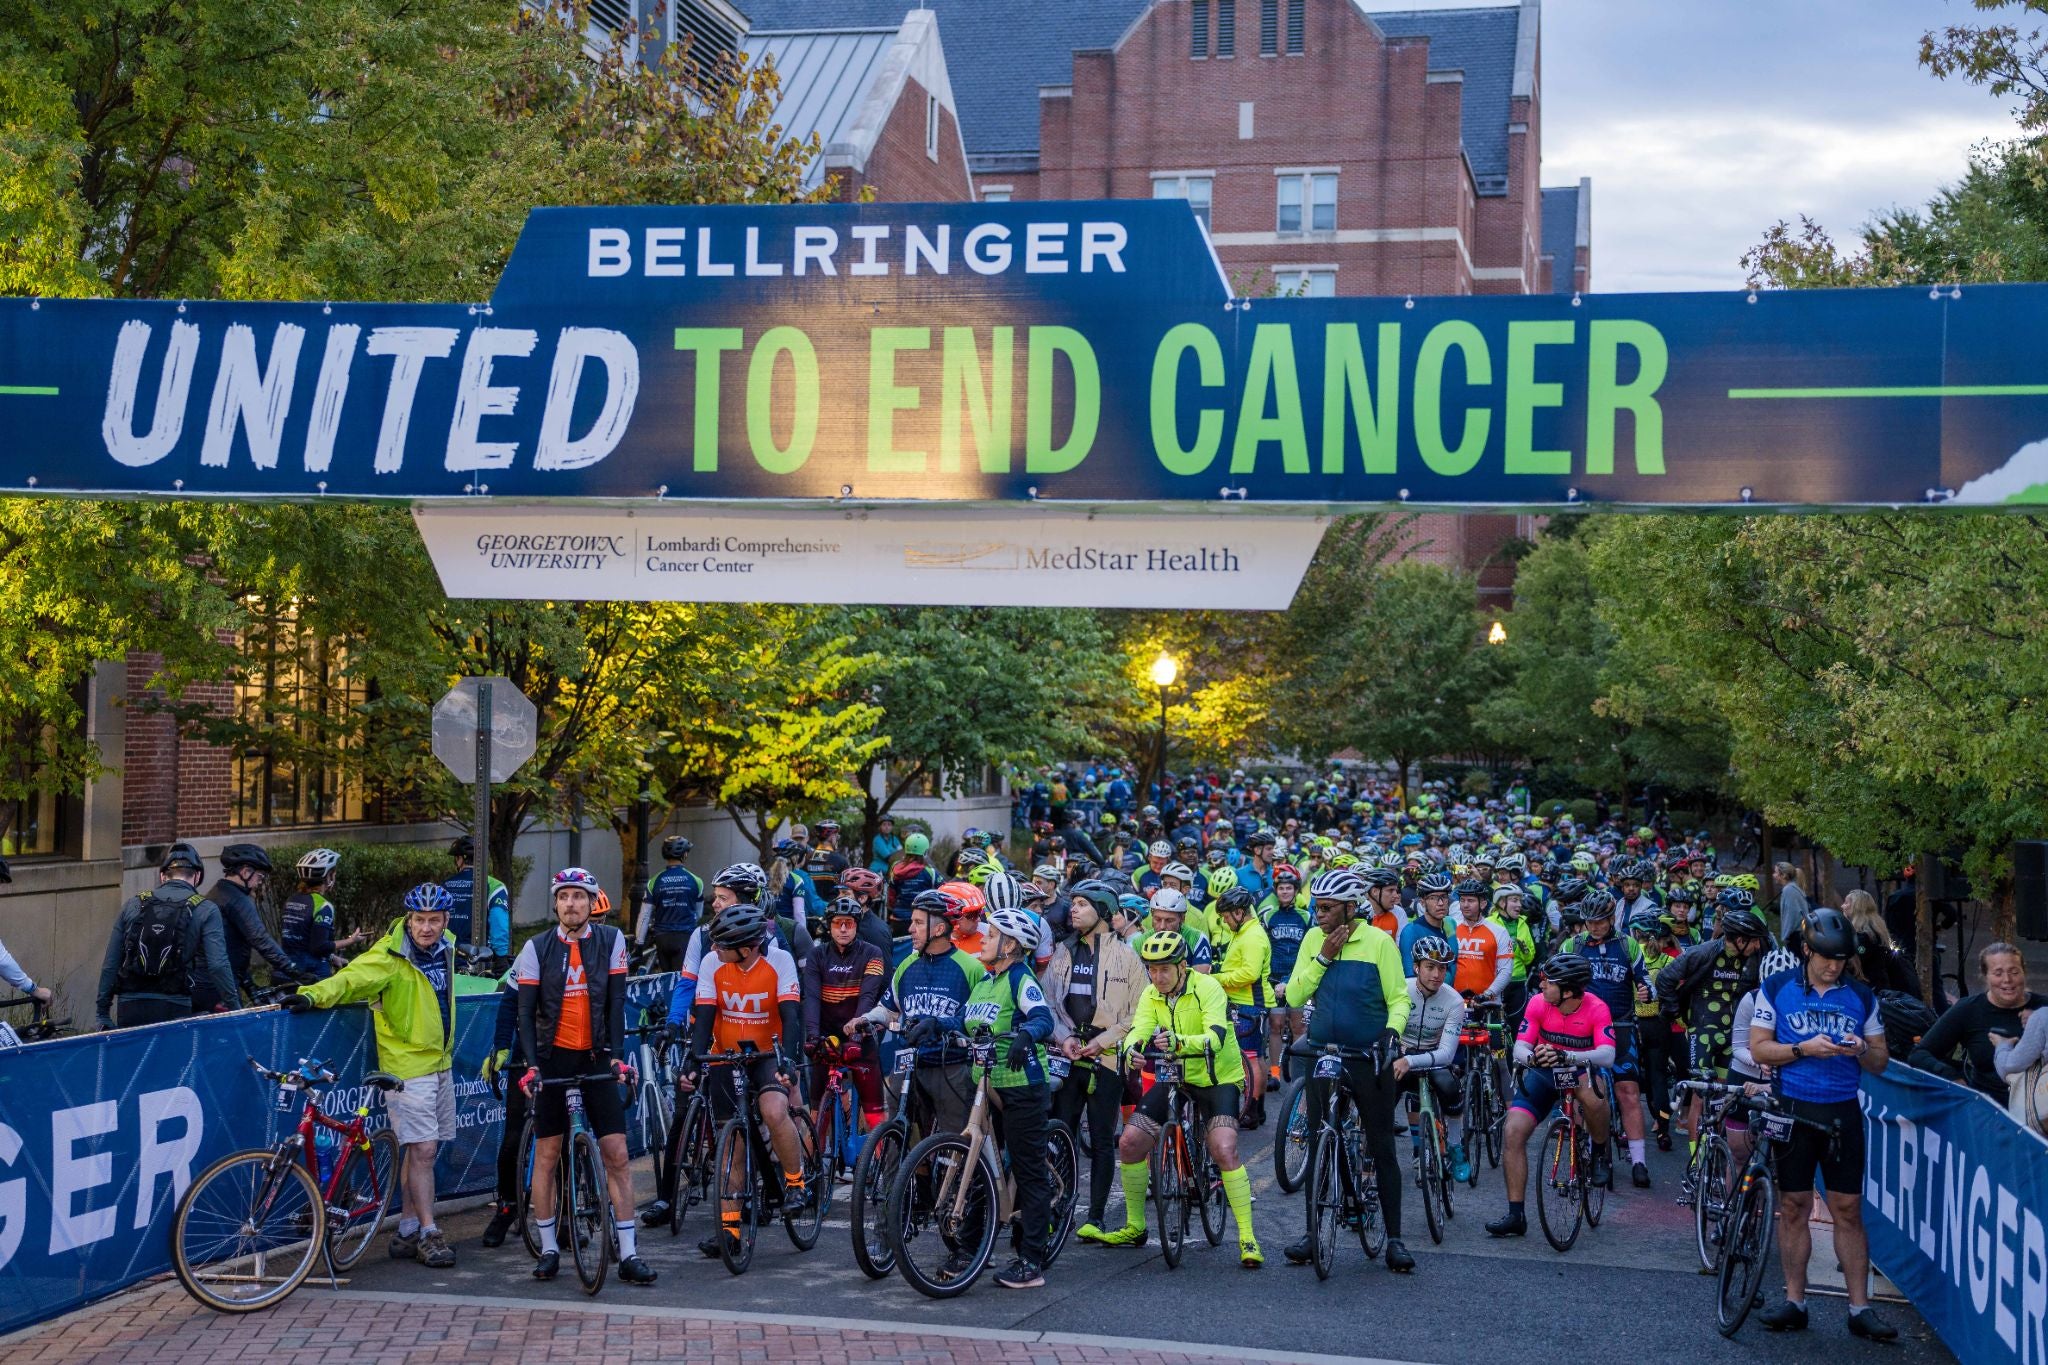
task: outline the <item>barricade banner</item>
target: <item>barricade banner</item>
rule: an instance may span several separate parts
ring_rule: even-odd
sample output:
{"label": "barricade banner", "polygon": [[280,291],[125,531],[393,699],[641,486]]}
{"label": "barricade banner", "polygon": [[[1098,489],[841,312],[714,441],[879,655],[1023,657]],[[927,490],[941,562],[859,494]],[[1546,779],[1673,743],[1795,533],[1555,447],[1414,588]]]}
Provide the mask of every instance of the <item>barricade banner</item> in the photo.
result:
{"label": "barricade banner", "polygon": [[2017,1123],[1987,1096],[1896,1063],[1881,1076],[1864,1077],[1862,1095],[1868,1143],[1863,1207],[1873,1261],[1901,1290],[1959,1359],[1978,1365],[2027,1365],[2048,1360],[2048,1144]]}
{"label": "barricade banner", "polygon": [[[87,1035],[0,1051],[0,1332],[10,1331],[64,1312],[170,1269],[169,1230],[176,1203],[196,1175],[229,1151],[272,1146],[296,1123],[300,1105],[277,1109],[277,1090],[254,1072],[249,1057],[275,1070],[317,1059],[339,1078],[322,1096],[327,1111],[341,1118],[365,1107],[372,1130],[388,1126],[379,1095],[361,1082],[376,1063],[370,1010],[364,1005],[295,1015],[273,1010],[249,1011],[104,1034]],[[492,1048],[499,997],[488,994],[458,998],[456,1024],[457,1137],[438,1154],[437,1195],[447,1198],[491,1190],[505,1109],[479,1074]],[[628,1027],[636,1027],[645,1006],[665,1010],[673,975],[629,981]],[[628,1141],[637,1154],[644,1144],[637,1104],[629,1114]]]}

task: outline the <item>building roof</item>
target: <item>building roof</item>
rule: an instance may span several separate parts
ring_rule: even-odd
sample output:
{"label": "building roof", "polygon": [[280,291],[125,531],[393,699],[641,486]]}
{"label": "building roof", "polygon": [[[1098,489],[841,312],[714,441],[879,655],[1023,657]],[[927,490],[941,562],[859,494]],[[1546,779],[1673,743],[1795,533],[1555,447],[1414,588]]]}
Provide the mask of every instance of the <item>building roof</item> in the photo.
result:
{"label": "building roof", "polygon": [[1376,12],[1366,15],[1389,37],[1423,37],[1430,42],[1429,69],[1433,71],[1462,71],[1462,141],[1479,194],[1505,194],[1508,175],[1508,134],[1521,40],[1523,9],[1520,5],[1499,8]]}
{"label": "building roof", "polygon": [[[960,96],[957,113],[964,143],[977,160],[989,154],[1037,152],[1040,132],[1039,86],[1071,84],[1073,50],[1112,47],[1151,0],[924,0],[922,7],[934,11]],[[837,28],[898,28],[917,0],[739,0],[756,31]]]}
{"label": "building roof", "polygon": [[1577,249],[1582,246],[1590,247],[1590,180],[1582,179],[1577,186],[1542,189],[1541,194],[1541,251],[1553,261],[1552,293],[1568,295],[1575,292]]}

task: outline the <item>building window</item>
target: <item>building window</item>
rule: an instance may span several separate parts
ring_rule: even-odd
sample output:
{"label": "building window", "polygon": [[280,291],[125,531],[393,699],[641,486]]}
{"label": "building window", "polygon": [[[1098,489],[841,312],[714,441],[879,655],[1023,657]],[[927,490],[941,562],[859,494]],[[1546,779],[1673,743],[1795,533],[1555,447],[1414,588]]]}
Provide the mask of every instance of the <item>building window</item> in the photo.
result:
{"label": "building window", "polygon": [[1013,186],[1006,184],[1001,185],[987,185],[982,187],[980,197],[983,202],[992,203],[1006,203],[1011,201],[1013,192]]}
{"label": "building window", "polygon": [[686,44],[687,77],[701,90],[724,88],[736,77],[739,67],[739,44],[744,25],[735,11],[721,0],[668,0],[670,44]]}
{"label": "building window", "polygon": [[1261,0],[1260,21],[1260,52],[1262,56],[1278,55],[1278,0]]}
{"label": "building window", "polygon": [[1277,228],[1281,233],[1336,230],[1337,174],[1324,172],[1285,172],[1277,179]]}
{"label": "building window", "polygon": [[587,11],[585,35],[586,50],[596,57],[602,57],[616,47],[625,65],[636,65],[638,58],[637,28],[631,0],[590,0]]}
{"label": "building window", "polygon": [[1335,298],[1335,268],[1289,269],[1276,269],[1274,273],[1277,291],[1282,297]]}
{"label": "building window", "polygon": [[940,105],[935,95],[927,95],[927,122],[925,135],[926,151],[927,157],[935,162],[938,158],[938,153],[940,126]]}
{"label": "building window", "polygon": [[[64,792],[50,778],[47,764],[55,761],[65,744],[57,726],[24,716],[12,720],[9,752],[16,756],[17,767],[9,775],[8,789],[22,794],[0,801],[0,855],[10,859],[49,856],[80,856],[83,804],[82,797]],[[86,715],[90,699],[89,684],[83,682],[73,691],[79,714],[72,737],[73,745],[86,739]]]}
{"label": "building window", "polygon": [[1209,43],[1209,0],[1192,0],[1191,11],[1192,24],[1191,45],[1191,56],[1196,59],[1205,59],[1208,53]]}
{"label": "building window", "polygon": [[236,686],[236,708],[241,721],[277,738],[238,750],[234,756],[231,825],[236,828],[315,825],[364,821],[366,804],[361,777],[347,763],[351,729],[367,696],[363,683],[348,672],[346,645],[301,627],[295,607],[273,609],[256,606],[244,638],[244,672]]}
{"label": "building window", "polygon": [[1211,217],[1212,178],[1209,174],[1193,175],[1182,173],[1155,173],[1153,177],[1153,199],[1184,199],[1188,201],[1205,232],[1209,230]]}
{"label": "building window", "polygon": [[1288,0],[1286,28],[1286,52],[1291,55],[1301,55],[1305,49],[1305,0]]}
{"label": "building window", "polygon": [[1235,32],[1235,0],[1217,0],[1216,55],[1220,58],[1234,56]]}

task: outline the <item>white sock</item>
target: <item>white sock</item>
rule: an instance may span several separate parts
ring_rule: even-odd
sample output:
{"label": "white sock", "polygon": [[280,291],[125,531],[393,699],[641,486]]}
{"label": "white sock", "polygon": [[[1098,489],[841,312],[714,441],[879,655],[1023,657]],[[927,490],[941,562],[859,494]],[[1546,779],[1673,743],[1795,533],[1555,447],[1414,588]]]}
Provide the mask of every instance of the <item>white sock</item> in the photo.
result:
{"label": "white sock", "polygon": [[425,1237],[439,1235],[440,1230],[434,1225],[423,1225],[420,1229],[420,1236]]}
{"label": "white sock", "polygon": [[559,1249],[557,1238],[557,1219],[535,1220],[535,1231],[540,1244],[542,1254],[557,1253]]}
{"label": "white sock", "polygon": [[399,1224],[399,1236],[403,1238],[410,1238],[416,1236],[420,1230],[420,1223],[417,1218],[402,1215]]}
{"label": "white sock", "polygon": [[634,1220],[630,1219],[620,1222],[615,1222],[615,1226],[621,1260],[637,1255],[637,1229]]}
{"label": "white sock", "polygon": [[1645,1140],[1628,1140],[1628,1146],[1629,1158],[1632,1164],[1645,1164]]}

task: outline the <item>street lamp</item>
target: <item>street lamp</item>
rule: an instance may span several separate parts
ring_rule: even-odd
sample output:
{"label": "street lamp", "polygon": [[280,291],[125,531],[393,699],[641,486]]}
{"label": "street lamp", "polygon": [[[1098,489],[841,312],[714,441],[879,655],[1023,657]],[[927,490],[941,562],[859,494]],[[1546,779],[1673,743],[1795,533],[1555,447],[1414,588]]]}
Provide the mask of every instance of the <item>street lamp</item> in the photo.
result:
{"label": "street lamp", "polygon": [[1178,671],[1178,663],[1173,657],[1163,651],[1152,664],[1150,672],[1152,681],[1163,690],[1171,687],[1177,679]]}
{"label": "street lamp", "polygon": [[1159,690],[1160,711],[1155,756],[1155,781],[1163,791],[1167,746],[1167,706],[1168,692],[1178,677],[1178,663],[1171,655],[1162,650],[1151,666],[1150,677]]}
{"label": "street lamp", "polygon": [[1505,643],[1507,639],[1507,633],[1503,622],[1497,619],[1493,623],[1487,637],[1487,643],[1492,646],[1497,646]]}

